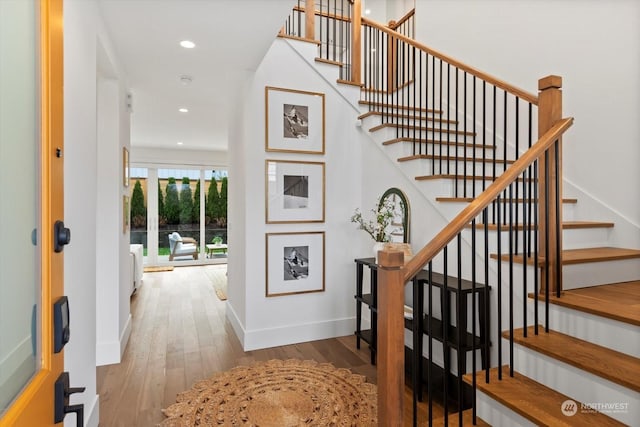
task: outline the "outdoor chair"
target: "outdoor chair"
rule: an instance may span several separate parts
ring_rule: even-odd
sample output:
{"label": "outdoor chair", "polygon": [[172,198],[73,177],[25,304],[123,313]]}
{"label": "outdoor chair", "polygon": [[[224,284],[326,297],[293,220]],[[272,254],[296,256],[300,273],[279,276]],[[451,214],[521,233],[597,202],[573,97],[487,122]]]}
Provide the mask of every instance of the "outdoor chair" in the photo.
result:
{"label": "outdoor chair", "polygon": [[192,238],[188,237],[181,237],[179,233],[175,232],[168,235],[170,247],[170,252],[169,261],[173,261],[174,257],[185,256],[192,256],[194,260],[198,260],[198,244],[196,240]]}

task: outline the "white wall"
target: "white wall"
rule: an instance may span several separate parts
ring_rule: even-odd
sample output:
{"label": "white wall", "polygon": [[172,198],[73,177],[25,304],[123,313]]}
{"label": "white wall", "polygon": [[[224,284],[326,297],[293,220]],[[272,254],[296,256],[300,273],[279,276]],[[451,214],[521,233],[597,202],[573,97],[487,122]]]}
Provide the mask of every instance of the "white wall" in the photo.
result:
{"label": "white wall", "polygon": [[228,153],[223,151],[216,151],[212,150],[208,151],[200,150],[144,148],[138,147],[131,147],[131,162],[140,165],[148,164],[155,165],[174,165],[197,166],[206,166],[227,167],[228,163]]}
{"label": "white wall", "polygon": [[632,234],[628,243],[640,247],[640,199],[637,195],[637,184],[640,180],[640,170],[637,166],[640,159],[640,121],[640,111],[640,3],[632,0],[622,0],[612,3],[590,0],[579,2],[568,0],[523,0],[516,2],[497,0],[416,0],[416,39],[421,42],[533,93],[537,93],[537,79],[550,74],[563,76],[564,114],[577,120],[564,139],[564,174],[568,192],[574,187],[584,204],[600,201],[612,210],[612,214],[627,222]]}
{"label": "white wall", "polygon": [[[359,129],[355,127],[357,113],[282,40],[276,40],[253,77],[247,83],[244,101],[243,123],[235,123],[230,151],[230,169],[233,173],[233,188],[230,192],[230,244],[234,247],[229,256],[229,309],[227,314],[236,328],[242,328],[239,334],[246,350],[353,334],[354,297],[354,257],[353,242],[358,240],[358,232],[349,220],[354,208],[360,205],[360,153],[357,141]],[[326,155],[302,155],[294,153],[265,153],[265,85],[324,93],[326,105]],[[294,224],[265,224],[265,159],[320,161],[326,163],[326,210],[324,223]],[[325,292],[265,298],[265,232],[290,232],[325,231]],[[236,292],[243,292],[239,299]],[[244,237],[243,241],[234,240]]]}
{"label": "white wall", "polygon": [[[123,81],[95,2],[66,0],[64,4],[65,33],[64,38],[64,59],[65,147],[63,156],[65,163],[65,221],[72,234],[71,244],[65,248],[65,291],[70,301],[71,339],[65,350],[65,369],[70,372],[71,386],[85,386],[86,392],[71,397],[73,403],[85,403],[85,426],[97,426],[99,417],[98,397],[96,393],[96,325],[103,321],[113,324],[121,337],[124,313],[122,308],[128,300],[119,295],[109,299],[110,311],[97,321],[96,317],[98,292],[96,288],[99,261],[95,258],[99,247],[111,254],[109,261],[112,271],[116,272],[108,286],[117,290],[125,285],[121,274],[128,265],[128,251],[123,252],[123,247],[128,244],[128,236],[122,233],[122,195],[126,190],[122,187],[121,162],[121,145],[128,146],[129,123],[127,115],[122,107],[125,95]],[[100,57],[98,45],[104,46],[104,50],[116,73],[106,77],[120,79],[110,96],[116,98],[106,103],[118,111],[112,118],[117,126],[117,133],[113,134],[107,148],[110,157],[99,159],[112,171],[98,170],[98,154],[104,154],[102,145],[98,151],[98,124],[96,119],[98,108],[98,73]],[[106,201],[112,205],[117,219],[109,225],[109,229],[98,232],[98,205],[104,206]],[[98,183],[108,179],[114,187],[105,193]],[[103,232],[113,233],[107,241],[99,240],[99,234]],[[65,422],[69,425],[76,425],[72,416]]]}

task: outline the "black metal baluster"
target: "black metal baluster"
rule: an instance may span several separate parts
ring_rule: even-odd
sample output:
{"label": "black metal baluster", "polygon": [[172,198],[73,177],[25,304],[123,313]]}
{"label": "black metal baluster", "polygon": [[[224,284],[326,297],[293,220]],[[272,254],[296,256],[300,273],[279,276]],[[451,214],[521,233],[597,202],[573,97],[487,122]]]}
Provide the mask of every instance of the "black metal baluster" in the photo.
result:
{"label": "black metal baluster", "polygon": [[448,286],[448,245],[443,248],[444,267],[443,268],[443,283],[441,292],[442,310],[443,348],[444,365],[443,388],[444,401],[443,403],[445,418],[445,427],[448,425],[448,407],[449,393],[448,386],[450,375],[450,344],[448,334],[448,326],[450,323]]}
{"label": "black metal baluster", "polygon": [[539,218],[538,181],[537,179],[538,175],[538,159],[533,162],[534,167],[533,170],[533,176],[535,184],[533,188],[534,192],[533,196],[534,200],[533,216],[535,226],[533,240],[534,247],[533,251],[534,267],[534,299],[535,303],[534,308],[534,334],[538,336],[539,330],[539,294],[538,290],[540,285],[539,280]]}
{"label": "black metal baluster", "polygon": [[[498,379],[502,381],[502,340],[501,336],[502,320],[502,263],[501,240],[501,222],[500,218],[501,208],[496,209],[497,221],[496,225],[497,227],[497,288],[497,318],[498,332],[497,336],[498,358]],[[498,208],[501,202],[501,196],[497,196]]]}
{"label": "black metal baluster", "polygon": [[463,419],[462,414],[463,406],[463,376],[465,373],[463,367],[463,359],[464,357],[466,362],[466,352],[462,349],[466,349],[466,345],[463,337],[466,337],[466,326],[462,320],[463,317],[461,312],[462,302],[461,300],[462,296],[462,248],[461,250],[462,242],[461,233],[458,233],[457,238],[457,277],[456,308],[456,319],[457,341],[458,346],[456,355],[457,363],[457,384],[459,427],[462,427],[462,423]]}
{"label": "black metal baluster", "polygon": [[485,313],[487,313],[487,320],[485,323],[485,330],[483,331],[486,342],[482,344],[486,345],[486,353],[487,357],[485,373],[485,382],[489,384],[490,378],[490,353],[489,342],[490,330],[489,323],[490,313],[489,309],[490,297],[488,292],[489,280],[489,239],[488,216],[488,208],[485,208],[483,212],[485,220],[483,225],[484,229],[484,273],[485,287],[487,287],[486,296],[484,299],[485,305]]}
{"label": "black metal baluster", "polygon": [[[464,124],[462,130],[465,135],[467,134],[467,107],[468,109],[467,102],[467,73],[465,70],[464,75],[464,85],[463,89],[464,103],[464,113],[462,116],[462,120],[464,120]],[[464,178],[466,184],[467,178],[467,164],[466,159],[462,166],[462,175]],[[467,186],[465,185],[464,190],[461,197],[467,197]],[[464,153],[464,157],[467,158],[467,149],[465,145]],[[464,140],[466,141],[466,135]],[[473,150],[475,153],[475,148]]]}
{"label": "black metal baluster", "polygon": [[556,281],[556,297],[560,298],[561,294],[562,274],[562,267],[559,262],[561,258],[561,252],[562,226],[560,222],[561,197],[560,186],[560,181],[562,178],[558,172],[560,169],[560,156],[559,149],[560,143],[557,139],[554,144],[555,159],[555,171],[554,175],[555,179],[555,213],[556,211],[555,220],[555,228],[557,236],[555,240],[555,245],[557,265],[555,269]]}
{"label": "black metal baluster", "polygon": [[[447,150],[445,163],[446,165],[446,173],[450,175],[450,163],[448,160],[450,157],[450,121],[447,121],[447,135],[446,139],[447,143],[446,152]],[[450,84],[451,76],[451,64],[447,63],[447,113],[447,117],[449,117],[450,102],[451,82]],[[457,187],[458,181],[456,176],[454,180],[456,189],[456,197],[457,195]]]}
{"label": "black metal baluster", "polygon": [[513,186],[518,184],[516,180],[515,182],[509,185],[508,195],[509,199],[508,203],[509,225],[508,229],[509,245],[509,326],[509,354],[510,376],[513,377],[514,373],[514,341],[513,332],[514,328],[513,305],[513,294],[514,292],[513,288],[514,280],[514,250],[513,246],[514,240],[513,195]]}
{"label": "black metal baluster", "polygon": [[433,396],[434,392],[433,381],[433,320],[433,293],[432,289],[433,277],[432,273],[433,269],[433,262],[429,260],[428,269],[428,301],[429,307],[427,321],[428,349],[427,385],[428,401],[428,418],[429,426],[432,426],[433,422]]}
{"label": "black metal baluster", "polygon": [[[473,84],[472,107],[472,122],[473,132],[472,137],[473,151],[472,156],[473,160],[472,167],[472,176],[475,177],[476,175],[476,152],[475,148],[476,144],[476,83],[476,78],[477,77],[473,76]],[[472,182],[472,197],[476,198],[476,181],[475,178]],[[466,119],[465,122],[465,133],[464,140],[466,144],[466,121]],[[483,168],[483,177],[482,182],[484,187],[485,177]],[[466,82],[466,75],[465,80]]]}
{"label": "black metal baluster", "polygon": [[550,246],[549,237],[549,216],[549,192],[550,188],[549,181],[550,176],[549,169],[549,150],[547,149],[544,154],[545,158],[545,168],[544,172],[545,180],[545,201],[544,206],[546,207],[545,212],[545,245],[544,249],[545,253],[544,259],[545,269],[545,332],[549,333],[549,277],[550,279],[549,270],[549,244]]}

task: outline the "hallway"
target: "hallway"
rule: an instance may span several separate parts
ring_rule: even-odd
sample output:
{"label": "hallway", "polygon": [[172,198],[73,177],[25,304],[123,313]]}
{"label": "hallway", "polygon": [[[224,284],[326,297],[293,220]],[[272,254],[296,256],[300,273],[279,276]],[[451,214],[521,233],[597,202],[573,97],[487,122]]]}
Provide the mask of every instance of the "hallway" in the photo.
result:
{"label": "hallway", "polygon": [[366,347],[356,351],[354,336],[318,341],[248,352],[244,352],[230,325],[225,319],[225,303],[216,297],[207,269],[220,268],[215,266],[176,267],[173,271],[145,274],[141,288],[132,296],[131,303],[133,322],[131,337],[120,364],[97,367],[97,386],[100,397],[100,426],[153,426],[164,419],[161,409],[175,402],[176,394],[189,388],[195,381],[209,377],[214,372],[227,370],[235,366],[261,360],[295,358],[329,362],[338,367],[350,368],[352,372],[364,375],[373,383],[376,379],[375,367],[369,364],[369,353]]}

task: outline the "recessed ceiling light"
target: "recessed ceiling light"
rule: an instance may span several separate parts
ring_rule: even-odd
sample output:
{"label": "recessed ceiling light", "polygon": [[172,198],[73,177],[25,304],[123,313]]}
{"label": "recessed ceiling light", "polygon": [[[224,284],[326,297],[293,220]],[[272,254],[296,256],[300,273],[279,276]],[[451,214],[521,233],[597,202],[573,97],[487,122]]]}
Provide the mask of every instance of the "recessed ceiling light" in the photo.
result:
{"label": "recessed ceiling light", "polygon": [[193,78],[191,76],[187,75],[181,75],[179,79],[182,85],[186,86],[192,83]]}
{"label": "recessed ceiling light", "polygon": [[195,47],[196,46],[195,43],[189,40],[184,40],[180,42],[180,45],[184,48],[190,49]]}
{"label": "recessed ceiling light", "polygon": [[178,111],[182,113],[186,113],[190,111],[186,108],[179,108],[179,110]]}
{"label": "recessed ceiling light", "polygon": [[183,142],[179,141],[178,140],[177,145],[181,145],[179,146],[183,145]]}
{"label": "recessed ceiling light", "polygon": [[365,9],[365,15],[369,15],[371,12],[371,10],[369,9]]}

